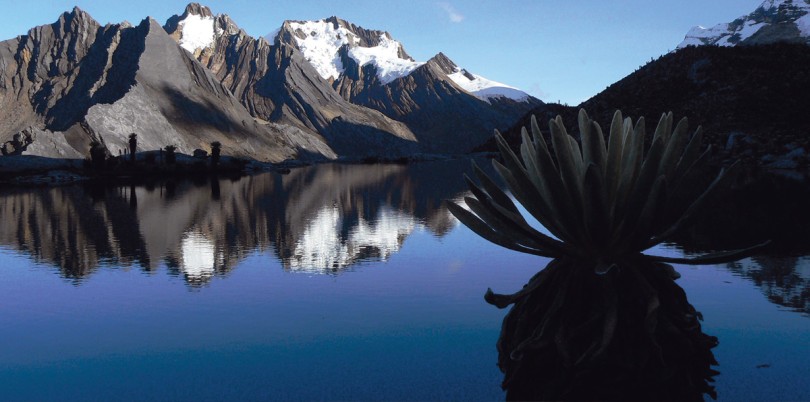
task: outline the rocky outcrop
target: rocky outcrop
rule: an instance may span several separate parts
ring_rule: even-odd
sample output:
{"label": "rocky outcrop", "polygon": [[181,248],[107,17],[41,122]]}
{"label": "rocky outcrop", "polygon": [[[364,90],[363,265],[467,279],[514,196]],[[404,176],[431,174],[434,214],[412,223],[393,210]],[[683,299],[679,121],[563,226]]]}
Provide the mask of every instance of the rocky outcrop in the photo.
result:
{"label": "rocky outcrop", "polygon": [[[101,78],[107,75],[106,63],[81,63],[89,55],[89,60],[106,60],[110,50],[114,50],[120,39],[111,27],[102,27],[80,9],[76,8],[71,12],[62,14],[54,24],[34,28],[26,35],[0,43],[0,130],[0,142],[10,141],[15,134],[30,128],[44,132],[58,131],[63,133],[52,135],[64,138],[55,142],[68,143],[76,153],[85,146],[86,134],[69,128],[82,119],[82,112],[94,96],[101,97],[106,92],[109,99],[109,90],[96,95],[104,86],[106,79],[99,79],[94,82],[91,77]],[[45,136],[40,135],[40,141],[45,141]]]}
{"label": "rocky outcrop", "polygon": [[450,152],[461,153],[468,152],[492,137],[494,129],[505,130],[532,108],[543,103],[535,100],[519,101],[503,97],[485,100],[470,94],[447,76],[459,69],[445,54],[440,53],[410,73],[385,85],[380,85],[379,81],[366,78],[375,75],[372,66],[347,71],[336,84],[340,88],[353,88],[342,93],[353,102],[381,111],[388,116],[404,122],[413,129],[421,143],[427,144],[432,152]]}

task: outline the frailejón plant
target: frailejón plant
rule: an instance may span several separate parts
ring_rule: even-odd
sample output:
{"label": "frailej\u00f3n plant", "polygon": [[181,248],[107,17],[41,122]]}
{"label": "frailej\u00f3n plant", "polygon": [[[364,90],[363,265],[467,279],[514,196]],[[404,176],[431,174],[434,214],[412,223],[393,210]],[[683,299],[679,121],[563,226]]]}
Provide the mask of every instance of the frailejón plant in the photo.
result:
{"label": "frailej\u00f3n plant", "polygon": [[527,221],[509,195],[474,163],[473,170],[480,184],[466,178],[473,196],[463,199],[469,209],[448,202],[449,211],[478,235],[505,248],[554,259],[519,291],[508,296],[487,291],[486,300],[500,308],[514,305],[505,318],[498,343],[499,367],[506,374],[502,385],[507,391],[507,399],[702,400],[702,393],[714,397],[712,365],[717,364],[711,351],[718,340],[701,332],[700,315],[687,300],[684,291],[673,281],[680,276],[668,263],[703,264],[736,260],[752,252],[757,247],[694,258],[676,258],[646,255],[642,252],[668,239],[685,226],[735,166],[712,177],[706,175],[712,149],[702,149],[700,128],[690,136],[686,117],[674,124],[672,113],[662,115],[647,147],[644,117],[635,122],[616,111],[606,140],[599,125],[581,110],[578,117],[581,144],[568,134],[559,116],[549,122],[551,145],[547,144],[534,117],[531,121],[531,137],[524,127],[519,157],[496,131],[496,138],[503,162],[493,161],[494,168],[510,192],[532,217],[545,227],[549,235]]}
{"label": "frailej\u00f3n plant", "polygon": [[[531,120],[532,137],[523,128],[520,158],[511,150],[501,135],[496,132],[496,138],[504,163],[493,161],[494,167],[519,203],[555,237],[548,236],[530,225],[504,191],[476,165],[474,169],[480,185],[466,177],[473,196],[464,199],[471,212],[453,203],[447,204],[452,214],[477,234],[494,243],[517,251],[554,258],[570,257],[593,262],[596,273],[604,273],[625,257],[634,256],[668,239],[686,224],[728,173],[723,169],[713,181],[706,182],[705,175],[711,149],[701,150],[702,133],[700,128],[690,137],[687,118],[681,119],[674,128],[672,112],[661,116],[648,151],[644,153],[645,123],[643,116],[634,124],[629,117],[623,119],[620,110],[614,114],[607,143],[600,126],[580,109],[579,124],[582,146],[567,133],[560,116],[549,121],[552,147],[548,147],[533,116]],[[651,261],[697,264],[714,263],[736,259],[752,250],[747,249],[687,259],[652,256],[643,256]]]}

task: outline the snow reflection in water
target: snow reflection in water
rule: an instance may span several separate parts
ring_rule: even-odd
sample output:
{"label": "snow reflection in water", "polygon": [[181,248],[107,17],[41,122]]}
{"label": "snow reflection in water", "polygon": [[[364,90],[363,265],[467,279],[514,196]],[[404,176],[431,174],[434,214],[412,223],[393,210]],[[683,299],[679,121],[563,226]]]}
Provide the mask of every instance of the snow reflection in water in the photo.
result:
{"label": "snow reflection in water", "polygon": [[296,242],[293,255],[284,261],[285,266],[292,270],[318,273],[333,272],[350,266],[365,260],[376,260],[385,261],[393,254],[399,251],[406,237],[420,226],[413,217],[400,213],[389,208],[382,208],[374,218],[368,220],[360,216],[356,225],[351,228],[346,235],[342,235],[343,218],[338,206],[324,206],[308,224],[301,238]]}

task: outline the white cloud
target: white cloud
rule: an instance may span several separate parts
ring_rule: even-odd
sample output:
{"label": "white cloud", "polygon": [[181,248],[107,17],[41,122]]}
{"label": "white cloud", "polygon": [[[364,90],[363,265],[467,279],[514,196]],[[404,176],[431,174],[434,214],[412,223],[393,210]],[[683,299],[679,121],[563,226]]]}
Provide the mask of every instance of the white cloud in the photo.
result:
{"label": "white cloud", "polygon": [[436,4],[445,11],[450,21],[455,23],[459,23],[463,21],[465,17],[456,10],[450,3],[446,2],[440,2]]}

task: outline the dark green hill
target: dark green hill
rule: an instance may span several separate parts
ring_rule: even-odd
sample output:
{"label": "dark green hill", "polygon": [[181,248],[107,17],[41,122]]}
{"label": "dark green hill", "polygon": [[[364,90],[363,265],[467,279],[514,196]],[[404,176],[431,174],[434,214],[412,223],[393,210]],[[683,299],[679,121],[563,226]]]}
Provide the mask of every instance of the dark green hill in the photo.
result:
{"label": "dark green hill", "polygon": [[[672,111],[677,119],[685,116],[689,118],[691,128],[702,124],[706,138],[704,142],[713,144],[726,157],[741,158],[750,162],[763,165],[785,164],[786,168],[800,168],[806,165],[810,142],[810,45],[781,43],[760,46],[720,47],[710,46],[688,47],[655,59],[575,108],[549,104],[536,108],[505,134],[511,142],[519,141],[519,127],[528,123],[530,114],[536,114],[543,128],[548,117],[561,113],[568,127],[574,128],[576,112],[581,106],[603,126],[607,126],[614,111],[619,108],[626,116],[647,118],[648,132],[653,129],[662,112]],[[491,141],[485,149],[493,149]]]}

